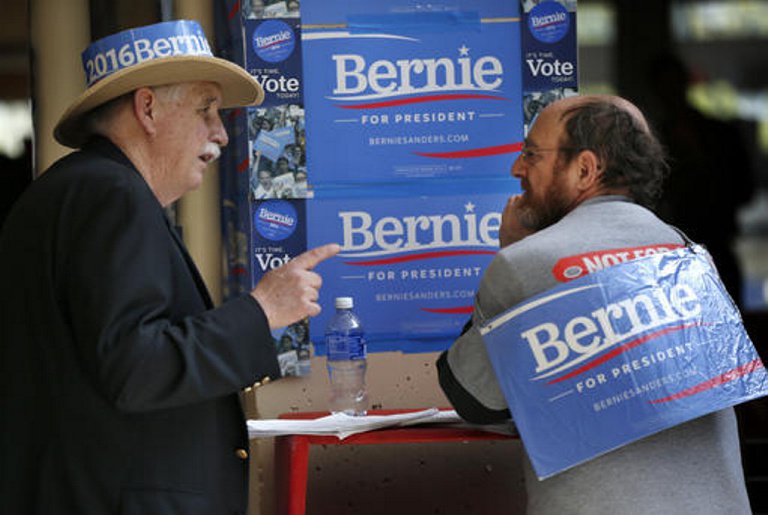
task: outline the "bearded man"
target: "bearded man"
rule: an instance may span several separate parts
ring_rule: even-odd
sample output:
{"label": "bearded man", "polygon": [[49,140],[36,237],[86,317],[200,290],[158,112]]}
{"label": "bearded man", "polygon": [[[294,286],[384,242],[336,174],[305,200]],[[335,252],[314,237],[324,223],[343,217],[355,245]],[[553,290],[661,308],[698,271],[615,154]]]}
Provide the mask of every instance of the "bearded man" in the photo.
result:
{"label": "bearded man", "polygon": [[[522,194],[511,197],[502,214],[500,241],[502,248],[486,270],[477,293],[472,319],[463,333],[437,361],[440,384],[460,416],[476,424],[508,420],[511,415],[479,332],[479,325],[523,301],[570,279],[562,271],[575,257],[587,259],[612,251],[641,256],[648,249],[684,247],[685,241],[680,232],[663,222],[650,210],[659,193],[667,168],[661,147],[640,111],[625,99],[611,96],[577,96],[556,101],[543,110],[536,120],[512,169],[512,175],[521,180]],[[732,407],[652,435],[543,480],[537,479],[529,460],[525,459],[527,515],[562,515],[733,514],[748,515],[750,511],[741,464],[737,425]]]}

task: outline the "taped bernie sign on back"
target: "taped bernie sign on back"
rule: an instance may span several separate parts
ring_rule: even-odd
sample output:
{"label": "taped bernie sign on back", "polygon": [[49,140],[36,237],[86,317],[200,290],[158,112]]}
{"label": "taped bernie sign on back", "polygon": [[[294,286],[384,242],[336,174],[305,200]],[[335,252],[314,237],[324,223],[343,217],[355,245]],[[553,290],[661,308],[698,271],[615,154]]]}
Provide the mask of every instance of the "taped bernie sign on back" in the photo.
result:
{"label": "taped bernie sign on back", "polygon": [[704,249],[694,246],[627,262],[585,276],[542,293],[492,319],[481,327],[484,342],[519,432],[538,477],[545,478],[657,432],[710,413],[768,394],[768,381],[764,366],[745,330],[739,312],[725,290]]}

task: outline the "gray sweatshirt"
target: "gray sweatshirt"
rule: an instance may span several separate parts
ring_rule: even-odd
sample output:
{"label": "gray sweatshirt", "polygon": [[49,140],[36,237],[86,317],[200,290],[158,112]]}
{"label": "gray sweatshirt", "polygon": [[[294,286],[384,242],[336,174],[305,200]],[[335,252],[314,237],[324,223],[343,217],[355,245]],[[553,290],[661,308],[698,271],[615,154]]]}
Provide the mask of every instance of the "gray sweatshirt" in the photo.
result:
{"label": "gray sweatshirt", "polygon": [[[538,480],[526,458],[527,515],[643,515],[649,514],[700,515],[747,515],[751,513],[744,483],[736,420],[731,408],[697,419],[651,436],[544,480]],[[557,223],[501,250],[484,273],[476,298],[472,324],[438,362],[441,385],[459,413],[485,411],[496,417],[508,409],[477,329],[482,322],[529,298],[579,274],[588,273],[600,260],[594,258],[608,251],[612,258],[601,261],[608,264],[632,256],[685,244],[677,231],[660,220],[650,211],[620,196],[601,196],[583,203]]]}

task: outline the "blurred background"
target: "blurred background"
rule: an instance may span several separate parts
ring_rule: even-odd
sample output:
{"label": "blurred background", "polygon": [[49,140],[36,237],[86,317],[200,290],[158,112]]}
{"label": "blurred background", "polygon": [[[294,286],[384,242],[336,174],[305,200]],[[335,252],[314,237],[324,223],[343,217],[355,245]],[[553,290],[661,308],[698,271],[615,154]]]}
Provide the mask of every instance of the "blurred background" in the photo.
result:
{"label": "blurred background", "polygon": [[[669,152],[672,172],[658,210],[661,215],[710,249],[733,298],[741,306],[749,332],[764,361],[768,355],[768,0],[578,0],[577,21],[581,93],[617,93],[630,99],[643,109]],[[0,0],[0,225],[13,202],[33,178],[67,150],[52,142],[51,126],[82,86],[79,52],[92,40],[117,30],[176,17],[191,17],[188,9],[210,8],[217,0]],[[768,513],[768,407],[762,399],[739,407],[749,491],[756,513]],[[212,39],[213,29],[205,28]]]}
{"label": "blurred background", "polygon": [[[580,91],[617,93],[632,99],[648,113],[673,158],[673,170],[677,170],[659,209],[666,218],[709,247],[719,260],[734,297],[746,312],[768,310],[768,0],[578,0],[578,25]],[[51,85],[50,74],[39,73],[41,49],[57,32],[77,31],[58,13],[85,8],[90,12],[90,23],[80,38],[84,45],[92,39],[119,29],[169,18],[186,0],[0,0],[0,157],[0,223],[10,205],[38,169],[44,169],[57,155],[49,156],[50,130],[42,117],[53,119],[59,115],[46,105]],[[62,107],[71,99],[70,92],[62,92]]]}

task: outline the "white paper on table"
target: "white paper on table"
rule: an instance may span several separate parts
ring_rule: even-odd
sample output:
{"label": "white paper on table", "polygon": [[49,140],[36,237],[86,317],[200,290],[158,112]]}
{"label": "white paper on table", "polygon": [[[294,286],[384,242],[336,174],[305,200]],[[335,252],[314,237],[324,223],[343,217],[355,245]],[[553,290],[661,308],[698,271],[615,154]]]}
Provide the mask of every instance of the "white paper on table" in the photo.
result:
{"label": "white paper on table", "polygon": [[355,416],[338,413],[315,419],[307,420],[275,419],[251,419],[247,421],[249,438],[266,437],[294,434],[305,434],[335,436],[342,439],[354,434],[387,427],[407,426],[417,424],[439,423],[446,424],[459,423],[463,420],[458,416],[455,410],[440,410],[436,408],[431,408],[420,411],[389,415],[377,415]]}

